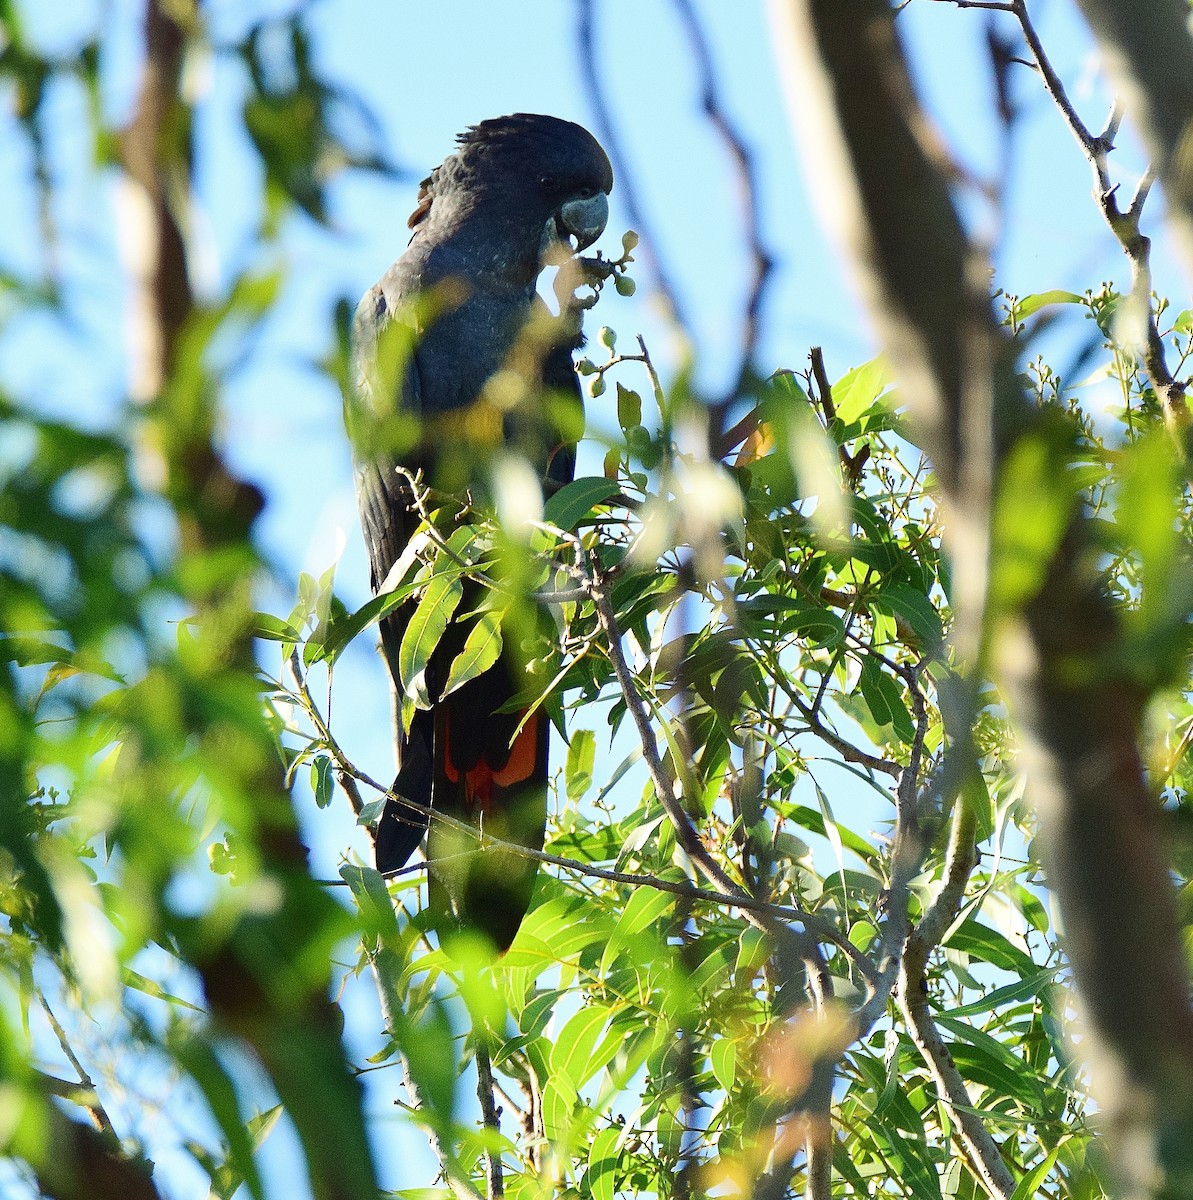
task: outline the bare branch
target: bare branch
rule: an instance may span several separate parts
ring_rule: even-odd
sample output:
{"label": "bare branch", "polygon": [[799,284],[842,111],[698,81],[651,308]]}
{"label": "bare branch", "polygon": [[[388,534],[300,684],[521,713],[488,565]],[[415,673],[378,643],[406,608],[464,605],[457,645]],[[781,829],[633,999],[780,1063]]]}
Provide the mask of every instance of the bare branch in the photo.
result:
{"label": "bare branch", "polygon": [[1152,0],[1146,5],[1123,5],[1114,0],[1078,0],[1100,46],[1108,68],[1142,134],[1143,139],[1165,189],[1170,213],[1187,266],[1193,270],[1193,167],[1189,152],[1189,132],[1193,125],[1193,43],[1188,26],[1189,10],[1184,0]]}
{"label": "bare branch", "polygon": [[[483,1028],[475,1031],[475,1061],[477,1073],[477,1094],[485,1129],[495,1137],[500,1135],[500,1113],[495,1100],[495,1087],[488,1045],[488,1030]],[[504,1195],[504,1181],[500,1150],[486,1144],[485,1153],[487,1165],[488,1200],[500,1200]]]}
{"label": "bare branch", "polygon": [[827,1137],[810,1135],[806,1144],[807,1161],[806,1172],[807,1181],[805,1193],[807,1200],[831,1200],[832,1192],[832,1154],[833,1144],[831,1127]]}
{"label": "bare branch", "polygon": [[[375,979],[384,1026],[392,1035],[402,1026],[404,1009],[394,981],[401,976],[401,963],[395,953],[382,944],[376,943],[364,948]],[[456,1200],[487,1200],[475,1187],[459,1165],[458,1161],[434,1120],[427,1120],[425,1124],[431,1140],[432,1148],[439,1162],[445,1179]],[[407,1092],[414,1102],[416,1111],[422,1111],[424,1104],[405,1055],[399,1053]]]}
{"label": "bare branch", "polygon": [[653,782],[657,798],[672,821],[680,844],[699,871],[725,894],[746,896],[741,888],[727,875],[708,850],[683,808],[679,782],[667,769],[660,755],[648,715],[621,645],[622,635],[598,564],[590,560],[588,566],[591,584],[591,596],[617,682],[638,735],[644,760]]}
{"label": "bare branch", "polygon": [[[133,395],[140,402],[161,401],[144,414],[142,446],[162,468],[163,492],[177,514],[179,558],[229,555],[241,568],[200,589],[183,584],[183,599],[195,604],[199,623],[217,633],[207,641],[211,679],[226,671],[246,683],[256,677],[251,604],[255,567],[250,554],[256,521],[265,503],[260,489],[231,471],[217,439],[219,388],[171,389],[186,326],[195,314],[183,219],[192,184],[189,110],[181,94],[183,61],[193,40],[197,50],[201,23],[197,4],[143,0],[145,55],[134,116],[120,140],[124,205],[120,213],[132,277]],[[299,1134],[315,1194],[336,1198],[376,1191],[372,1151],[366,1136],[359,1079],[348,1070],[342,1039],[342,1015],[330,998],[330,961],[320,987],[313,974],[299,992],[265,993],[258,981],[270,968],[263,955],[302,956],[319,934],[318,906],[326,899],[309,875],[309,863],[280,759],[267,754],[235,763],[232,776],[256,802],[255,844],[263,869],[285,894],[274,908],[241,912],[210,939],[192,942],[190,961],[199,971],[213,1018],[251,1047],[268,1073]],[[313,1088],[319,1089],[323,1108],[308,1103]],[[262,714],[257,734],[267,739],[271,733]],[[297,1056],[292,1049],[299,1037],[309,1050]],[[326,1109],[338,1112],[334,1125],[324,1119]]]}
{"label": "bare branch", "polygon": [[74,1052],[66,1033],[53,1012],[44,993],[38,990],[38,999],[63,1053],[78,1076],[78,1083],[72,1086],[75,1093],[68,1097],[87,1111],[91,1117],[97,1129],[111,1137],[118,1146],[119,1140],[116,1130],[99,1097],[94,1082]]}
{"label": "bare branch", "polygon": [[1015,1181],[1000,1155],[997,1145],[974,1110],[963,1078],[953,1062],[947,1047],[931,1017],[925,984],[905,970],[900,981],[900,1005],[915,1041],[939,1090],[939,1098],[946,1107],[953,1121],[954,1132],[971,1166],[992,1200],[1009,1200],[1015,1189]]}
{"label": "bare branch", "polygon": [[865,751],[855,746],[826,726],[815,711],[797,693],[788,692],[789,697],[808,725],[809,731],[822,740],[839,754],[844,760],[890,776],[897,779],[901,777],[902,769],[898,764]]}
{"label": "bare branch", "polygon": [[723,144],[730,159],[739,198],[742,226],[747,240],[750,263],[750,284],[742,312],[737,371],[726,394],[711,404],[710,441],[715,456],[720,457],[728,448],[723,449],[723,429],[729,410],[748,385],[759,334],[759,321],[774,263],[762,240],[757,181],[753,157],[743,137],[727,114],[719,94],[710,48],[700,21],[690,0],[672,0],[691,45],[699,80],[702,110]]}
{"label": "bare branch", "polygon": [[900,1006],[915,1042],[940,1090],[940,1099],[948,1109],[956,1135],[969,1162],[994,1200],[1006,1200],[1015,1189],[1015,1182],[987,1128],[973,1110],[968,1091],[931,1016],[926,969],[928,957],[959,912],[970,875],[977,862],[975,842],[977,820],[972,809],[962,798],[955,805],[943,883],[924,917],[908,939],[904,953],[898,991]]}
{"label": "bare branch", "polygon": [[[1116,100],[1102,133],[1094,135],[1078,113],[1047,54],[1028,11],[1026,0],[1011,0],[1004,10],[1015,16],[1048,93],[1089,163],[1094,177],[1094,198],[1106,223],[1121,246],[1131,270],[1131,294],[1136,317],[1143,326],[1141,341],[1143,365],[1171,429],[1182,438],[1191,421],[1184,385],[1176,380],[1169,368],[1152,298],[1151,239],[1141,232],[1141,212],[1155,174],[1151,167],[1143,174],[1126,209],[1120,208],[1109,168],[1109,159],[1122,118],[1123,108]],[[942,0],[958,7],[968,7],[957,0]],[[1187,89],[1193,100],[1193,89]]]}
{"label": "bare branch", "polygon": [[42,1160],[32,1165],[41,1193],[52,1200],[162,1200],[146,1165],[128,1158],[108,1135],[83,1123],[70,1120],[52,1103],[45,1108],[47,1125],[45,1133],[50,1150]]}
{"label": "bare branch", "polygon": [[667,319],[685,333],[691,327],[678,292],[658,251],[658,240],[652,235],[650,222],[646,218],[639,199],[633,173],[628,168],[618,133],[607,102],[598,64],[595,24],[595,0],[577,0],[579,57],[583,79],[595,119],[596,131],[613,165],[618,188],[633,228],[640,236],[642,257],[663,303]]}

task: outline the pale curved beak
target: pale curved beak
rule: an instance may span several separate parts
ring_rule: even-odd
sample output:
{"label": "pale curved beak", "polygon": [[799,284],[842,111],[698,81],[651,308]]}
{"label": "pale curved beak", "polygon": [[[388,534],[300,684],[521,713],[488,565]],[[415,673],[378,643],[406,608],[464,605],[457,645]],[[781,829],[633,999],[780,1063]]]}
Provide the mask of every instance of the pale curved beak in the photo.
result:
{"label": "pale curved beak", "polygon": [[583,250],[595,242],[604,230],[608,219],[609,212],[608,199],[605,193],[600,192],[586,199],[575,199],[565,202],[560,209],[557,217],[561,234],[576,238],[576,251]]}

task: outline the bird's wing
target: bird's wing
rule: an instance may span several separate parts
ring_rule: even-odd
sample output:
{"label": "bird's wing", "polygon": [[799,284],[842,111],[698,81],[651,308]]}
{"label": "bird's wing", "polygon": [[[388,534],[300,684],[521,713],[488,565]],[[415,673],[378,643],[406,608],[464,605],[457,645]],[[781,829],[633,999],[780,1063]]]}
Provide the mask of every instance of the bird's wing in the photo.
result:
{"label": "bird's wing", "polygon": [[[406,479],[398,473],[398,458],[385,448],[385,417],[398,411],[421,412],[421,386],[416,355],[401,381],[380,379],[377,348],[394,318],[400,302],[399,281],[392,272],[365,294],[357,309],[354,325],[355,364],[360,402],[367,408],[372,443],[356,467],[356,488],[363,533],[369,560],[372,591],[380,592],[419,522]],[[408,728],[396,721],[399,771],[393,789],[398,799],[387,802],[376,832],[376,857],[380,871],[399,869],[418,846],[427,827],[427,813],[401,804],[401,797],[427,807],[431,804],[433,775],[433,714],[417,709]],[[403,604],[382,620],[380,628],[382,645],[394,690],[395,713],[400,710],[399,650],[414,606]],[[410,470],[420,465],[405,453],[402,464]]]}

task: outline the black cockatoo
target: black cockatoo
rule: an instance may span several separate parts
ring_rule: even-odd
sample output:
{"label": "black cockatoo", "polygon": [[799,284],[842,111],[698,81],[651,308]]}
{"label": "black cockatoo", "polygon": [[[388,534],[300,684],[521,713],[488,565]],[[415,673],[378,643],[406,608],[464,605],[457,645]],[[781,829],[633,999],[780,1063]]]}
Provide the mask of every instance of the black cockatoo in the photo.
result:
{"label": "black cockatoo", "polygon": [[[549,490],[573,478],[576,431],[554,428],[542,395],[562,392],[582,403],[571,352],[580,344],[578,322],[559,321],[548,336],[526,337],[533,318],[541,331],[548,311],[535,292],[539,274],[548,262],[558,263],[593,243],[605,227],[613,178],[609,159],[592,135],[574,123],[548,116],[521,113],[482,122],[459,136],[457,149],[422,183],[408,247],[357,307],[354,335],[362,403],[376,422],[416,427],[417,433],[364,446],[355,435],[358,498],[374,590],[380,590],[419,522],[408,483],[395,467],[422,471],[428,485],[460,496],[483,481],[485,459],[504,445],[526,456]],[[465,636],[453,623],[427,666],[424,681],[431,708],[414,708],[407,728],[398,719],[398,776],[376,832],[376,866],[384,872],[401,867],[421,841],[428,818],[401,804],[401,797],[476,825],[497,838],[541,849],[546,819],[548,719],[541,709],[517,732],[525,713],[499,711],[525,688],[524,667],[509,650],[487,671],[443,697],[447,672]],[[428,840],[433,910],[453,908],[462,923],[485,931],[500,949],[508,948],[529,904],[536,872],[532,859],[466,844],[433,821]],[[485,385],[515,357],[525,372],[528,340],[533,350],[532,412],[504,410]],[[382,621],[382,647],[400,698],[410,683],[399,671],[399,648],[417,601],[412,600]]]}

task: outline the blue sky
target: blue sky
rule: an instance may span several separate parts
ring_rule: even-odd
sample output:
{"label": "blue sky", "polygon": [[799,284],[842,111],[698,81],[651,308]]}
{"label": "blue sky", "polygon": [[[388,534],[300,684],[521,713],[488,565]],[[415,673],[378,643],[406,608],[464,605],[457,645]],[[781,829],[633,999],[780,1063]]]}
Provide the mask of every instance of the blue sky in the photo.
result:
{"label": "blue sky", "polygon": [[[317,0],[308,12],[314,50],[322,74],[360,94],[379,118],[383,148],[409,175],[394,182],[343,174],[331,188],[332,233],[296,216],[286,225],[281,250],[291,273],[283,304],[271,319],[255,362],[231,381],[224,398],[223,439],[236,468],[263,485],[270,502],[259,531],[278,580],[271,604],[285,612],[298,570],[321,573],[346,538],[337,586],[352,607],[368,596],[338,393],[310,364],[331,344],[327,316],[336,297],[357,298],[403,249],[417,181],[450,151],[455,133],[478,120],[512,111],[548,112],[591,124],[578,68],[574,5],[563,0]],[[598,6],[600,71],[649,224],[692,318],[698,382],[715,389],[732,369],[748,267],[733,180],[723,149],[700,115],[686,38],[667,0],[601,0]],[[698,0],[727,110],[756,154],[764,240],[778,261],[757,359],[762,371],[805,365],[808,347],[821,344],[834,377],[874,354],[873,339],[837,256],[814,221],[805,184],[816,164],[799,164],[786,120],[763,0]],[[48,98],[63,272],[71,287],[71,325],[43,316],[21,317],[0,336],[0,383],[30,403],[100,425],[119,402],[125,370],[120,282],[109,187],[90,167],[81,93],[63,86]],[[995,259],[997,284],[1015,293],[1126,282],[1126,267],[1089,198],[1089,170],[1034,76],[1024,68],[1015,76],[1022,112]],[[202,100],[197,124],[199,280],[213,295],[259,255],[254,161],[237,123],[244,80],[238,63],[217,59],[192,63],[188,78]],[[999,169],[991,84],[983,49],[984,14],[915,0],[900,16],[924,97],[964,168],[985,182]],[[114,121],[127,114],[136,55],[135,0],[28,0],[20,6],[42,46],[66,54],[101,17],[105,21],[105,110]],[[334,723],[349,753],[371,774],[387,779],[391,760],[388,692],[380,660],[361,642],[336,670]],[[0,114],[0,268],[33,278],[41,271],[26,153]],[[1090,125],[1100,128],[1108,107],[1084,33],[1067,2],[1042,0],[1032,5],[1046,44]],[[377,1144],[387,1187],[429,1184],[431,1167],[419,1134],[406,1132],[391,1108],[391,1071],[382,1076],[372,1104],[384,1117]],[[607,294],[596,316],[626,339],[642,332],[665,373],[674,367],[674,343],[639,271],[640,293],[630,300]],[[308,805],[308,832],[317,872],[331,876],[344,849],[367,847],[338,803],[322,814]],[[216,41],[228,41],[265,13],[288,13],[292,4],[265,0],[214,0],[208,7]],[[361,1053],[375,1050],[376,1010],[361,991],[347,1000]],[[1089,327],[1077,320],[1050,339],[1060,367]],[[604,250],[615,252],[628,222],[616,187]],[[285,1130],[269,1141],[275,1180],[289,1177]],[[989,208],[974,189],[964,203],[976,227],[989,228]],[[1183,285],[1159,254],[1158,285],[1176,297]],[[183,1197],[197,1178],[179,1159],[171,1167]],[[852,789],[839,798],[838,815],[849,824],[856,797]],[[1132,171],[1143,165],[1129,146],[1123,158]],[[1149,206],[1153,225],[1162,208],[1157,195]]]}

